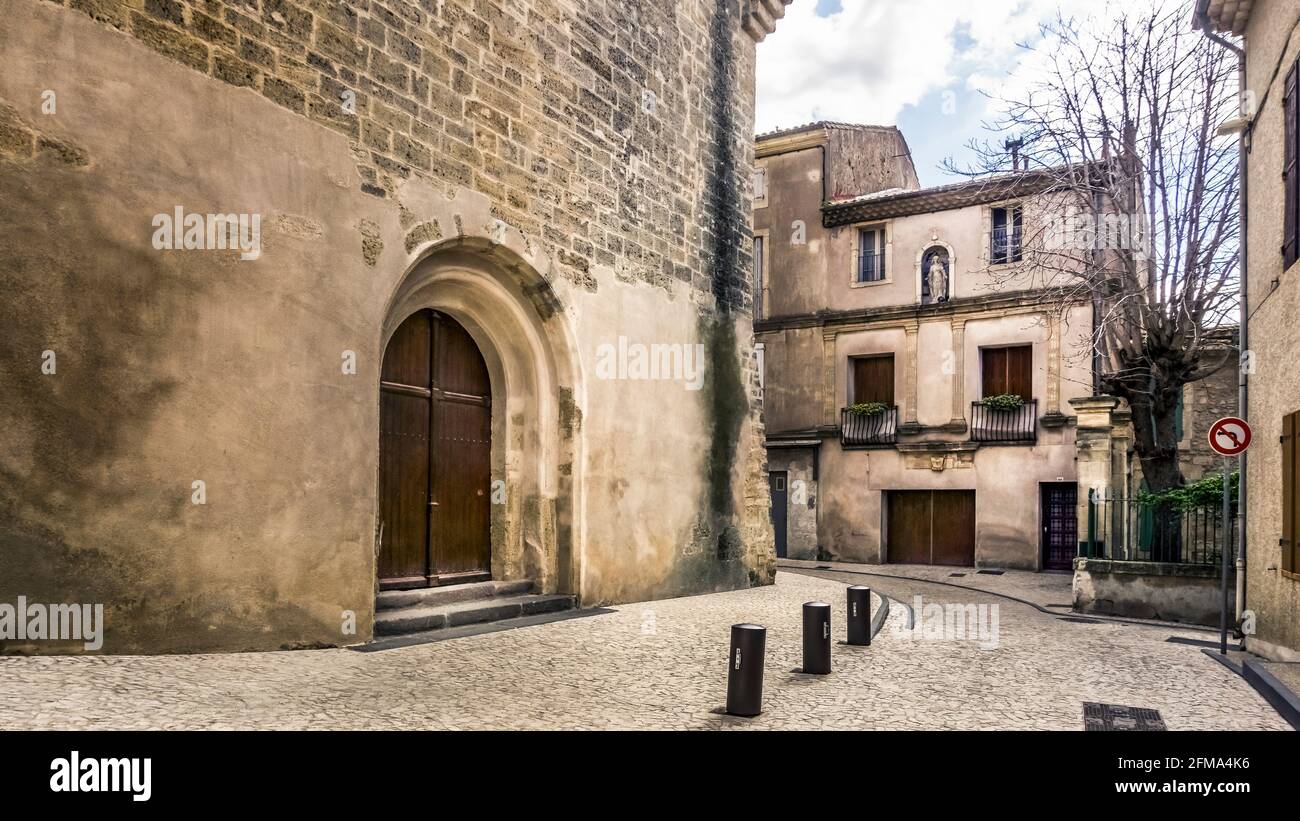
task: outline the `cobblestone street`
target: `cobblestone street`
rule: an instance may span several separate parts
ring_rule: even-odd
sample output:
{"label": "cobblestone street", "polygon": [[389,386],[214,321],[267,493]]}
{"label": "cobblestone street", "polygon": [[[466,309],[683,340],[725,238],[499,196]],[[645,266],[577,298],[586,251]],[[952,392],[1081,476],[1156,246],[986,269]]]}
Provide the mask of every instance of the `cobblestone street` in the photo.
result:
{"label": "cobblestone street", "polygon": [[[1158,709],[1169,729],[1288,729],[1288,725],[1247,683],[1190,645],[1166,642],[1172,636],[1205,640],[1206,632],[1115,622],[1077,623],[995,595],[902,578],[871,578],[813,570],[822,577],[781,571],[774,587],[613,608],[615,612],[365,654],[348,649],[232,655],[0,658],[0,729],[286,728],[503,729],[564,728],[690,729],[695,728],[1082,729],[1082,702],[1100,702]],[[898,602],[998,604],[998,647],[982,650],[977,641],[911,639],[898,630],[908,619],[908,608],[895,603],[882,632],[869,649],[839,645],[844,633],[845,585],[865,582]],[[764,714],[753,720],[718,715],[725,700],[728,627],[746,620],[768,626]],[[800,603],[819,598],[834,604],[835,672],[823,679],[793,673],[800,664]],[[1068,602],[1069,578],[1023,574],[1046,597]],[[994,582],[1011,590],[1018,582],[1010,573]]]}

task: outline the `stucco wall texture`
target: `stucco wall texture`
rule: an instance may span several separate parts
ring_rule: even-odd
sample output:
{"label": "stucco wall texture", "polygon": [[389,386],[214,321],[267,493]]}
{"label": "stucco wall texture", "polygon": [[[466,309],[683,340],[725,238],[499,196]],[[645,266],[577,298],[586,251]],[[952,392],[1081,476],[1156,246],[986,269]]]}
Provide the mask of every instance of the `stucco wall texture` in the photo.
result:
{"label": "stucco wall texture", "polygon": [[[0,0],[0,248],[0,599],[105,604],[105,652],[258,650],[358,643],[370,638],[376,589],[379,368],[386,338],[409,312],[430,306],[453,315],[479,343],[493,380],[493,472],[507,492],[492,514],[493,576],[536,579],[544,590],[577,593],[583,605],[676,596],[771,582],[774,570],[761,407],[749,312],[748,205],[751,194],[754,47],[735,3],[568,0],[380,2],[164,0]],[[155,216],[185,213],[260,215],[259,251],[157,249]],[[623,337],[629,343],[679,345],[705,361],[703,380],[612,378],[598,366]],[[80,643],[0,643],[1,652],[76,652]]]}
{"label": "stucco wall texture", "polygon": [[1255,435],[1248,456],[1246,608],[1256,613],[1256,634],[1246,640],[1250,650],[1292,660],[1300,659],[1300,578],[1285,576],[1281,569],[1282,455],[1280,443],[1283,417],[1300,409],[1300,381],[1295,379],[1295,352],[1300,349],[1300,264],[1284,271],[1281,253],[1284,209],[1283,172],[1284,116],[1281,102],[1287,69],[1300,53],[1300,34],[1295,25],[1300,13],[1293,0],[1256,0],[1245,35],[1247,54],[1247,87],[1259,109],[1250,138],[1247,210],[1249,349],[1254,354],[1254,374],[1249,377],[1250,392],[1248,414]]}

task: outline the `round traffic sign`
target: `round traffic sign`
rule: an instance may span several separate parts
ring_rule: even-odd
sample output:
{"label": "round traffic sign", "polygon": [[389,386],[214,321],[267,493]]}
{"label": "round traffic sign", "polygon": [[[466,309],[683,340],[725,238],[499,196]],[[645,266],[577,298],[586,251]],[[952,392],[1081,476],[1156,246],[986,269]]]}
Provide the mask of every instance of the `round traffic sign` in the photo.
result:
{"label": "round traffic sign", "polygon": [[1226,417],[1215,422],[1210,428],[1208,436],[1210,446],[1217,453],[1223,456],[1235,456],[1244,452],[1249,446],[1252,436],[1251,428],[1247,422],[1237,417]]}

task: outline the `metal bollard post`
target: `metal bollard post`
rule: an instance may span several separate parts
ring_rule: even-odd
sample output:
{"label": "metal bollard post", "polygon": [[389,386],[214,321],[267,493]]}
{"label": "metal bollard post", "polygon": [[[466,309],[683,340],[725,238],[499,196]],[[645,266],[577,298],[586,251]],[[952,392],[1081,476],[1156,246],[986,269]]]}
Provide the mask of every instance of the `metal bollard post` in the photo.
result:
{"label": "metal bollard post", "polygon": [[831,673],[831,606],[824,602],[816,601],[803,604],[803,673],[810,674],[824,675]]}
{"label": "metal bollard post", "polygon": [[850,586],[847,592],[847,644],[857,646],[871,646],[871,591],[869,587],[863,586]]}
{"label": "metal bollard post", "polygon": [[753,624],[738,624],[731,627],[731,648],[728,666],[728,680],[726,710],[728,714],[739,716],[758,716],[761,712],[766,628]]}

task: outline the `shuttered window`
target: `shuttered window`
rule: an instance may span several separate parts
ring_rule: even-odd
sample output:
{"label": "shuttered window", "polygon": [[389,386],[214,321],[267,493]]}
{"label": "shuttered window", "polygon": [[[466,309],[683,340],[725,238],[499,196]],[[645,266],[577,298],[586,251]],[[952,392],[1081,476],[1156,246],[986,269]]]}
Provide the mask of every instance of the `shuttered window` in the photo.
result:
{"label": "shuttered window", "polygon": [[1027,402],[1032,399],[1032,345],[981,349],[983,396],[988,397],[1009,394],[1017,395]]}
{"label": "shuttered window", "polygon": [[1290,268],[1300,254],[1300,58],[1289,71],[1284,87],[1283,109],[1284,113],[1284,139],[1283,164],[1284,194],[1285,198],[1283,244],[1284,267]]}
{"label": "shuttered window", "polygon": [[1290,573],[1300,572],[1300,523],[1300,499],[1296,499],[1300,489],[1297,473],[1300,468],[1300,461],[1297,457],[1297,434],[1300,430],[1300,412],[1287,415],[1283,418],[1282,455],[1282,501],[1281,568]]}
{"label": "shuttered window", "polygon": [[857,358],[853,359],[853,403],[879,402],[892,406],[895,400],[894,387],[894,355],[885,355]]}

